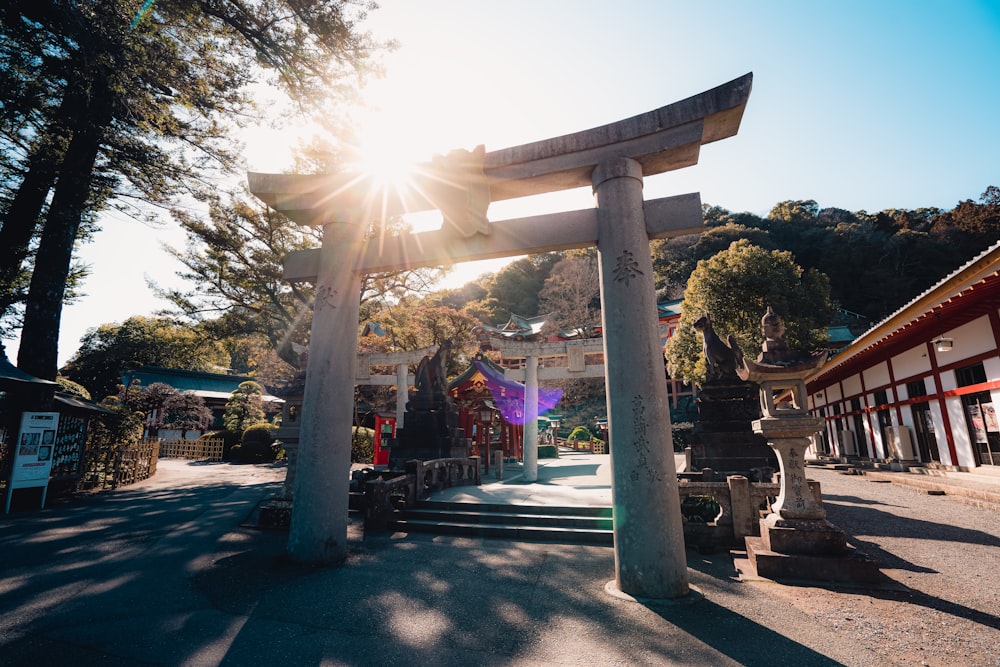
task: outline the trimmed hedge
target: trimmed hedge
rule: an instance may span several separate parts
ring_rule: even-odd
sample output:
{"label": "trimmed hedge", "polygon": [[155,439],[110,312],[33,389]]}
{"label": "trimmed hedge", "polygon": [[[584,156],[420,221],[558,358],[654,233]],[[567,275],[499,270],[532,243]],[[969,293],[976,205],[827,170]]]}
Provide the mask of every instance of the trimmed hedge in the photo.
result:
{"label": "trimmed hedge", "polygon": [[259,423],[249,427],[243,432],[242,441],[238,449],[233,450],[234,460],[245,463],[261,463],[274,461],[276,456],[275,439],[275,433],[278,427],[268,423]]}
{"label": "trimmed hedge", "polygon": [[557,449],[555,445],[538,445],[538,459],[547,458],[558,458],[558,454]]}

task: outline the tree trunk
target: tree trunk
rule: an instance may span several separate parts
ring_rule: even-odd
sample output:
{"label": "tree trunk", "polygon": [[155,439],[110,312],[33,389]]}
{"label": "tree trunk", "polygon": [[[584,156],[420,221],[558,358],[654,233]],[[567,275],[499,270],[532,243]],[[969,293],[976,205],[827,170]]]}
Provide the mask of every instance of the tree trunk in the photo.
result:
{"label": "tree trunk", "polygon": [[48,124],[28,160],[26,173],[3,217],[0,227],[0,316],[6,313],[10,307],[20,300],[14,288],[23,264],[28,255],[30,242],[39,222],[48,195],[56,179],[58,164],[66,145],[66,122],[73,110],[84,103],[77,85],[67,90],[56,114]]}
{"label": "tree trunk", "polygon": [[102,136],[111,118],[111,95],[106,77],[103,73],[96,73],[91,90],[90,108],[82,116],[86,124],[75,131],[65,153],[52,201],[45,219],[28,294],[18,356],[18,367],[40,378],[54,380],[57,374],[58,347],[62,305],[76,237],[90,197],[92,178]]}
{"label": "tree trunk", "polygon": [[44,142],[29,159],[29,167],[4,217],[0,233],[0,315],[4,314],[11,306],[20,300],[15,289],[18,276],[28,253],[30,241],[34,233],[48,194],[55,180],[55,165],[50,148]]}

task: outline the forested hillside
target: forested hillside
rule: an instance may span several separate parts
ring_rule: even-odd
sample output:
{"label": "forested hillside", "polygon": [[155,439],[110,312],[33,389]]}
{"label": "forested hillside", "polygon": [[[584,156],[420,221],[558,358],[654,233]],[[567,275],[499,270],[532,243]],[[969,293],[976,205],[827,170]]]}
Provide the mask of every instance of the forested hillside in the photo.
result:
{"label": "forested hillside", "polygon": [[[719,206],[704,205],[706,232],[652,243],[657,284],[662,298],[680,298],[696,264],[729,247],[734,240],[745,239],[768,250],[789,250],[803,270],[815,269],[829,276],[832,297],[840,308],[860,315],[869,322],[878,321],[1000,239],[1000,188],[990,185],[977,201],[964,200],[951,209],[890,209],[874,213],[821,207],[813,200],[779,202],[765,218],[749,213],[735,213]],[[547,312],[545,300],[539,299],[557,262],[539,255],[513,263],[495,276],[476,280],[477,290],[464,289],[436,295],[435,299],[447,298],[452,307],[468,307],[497,324],[505,321],[510,311],[527,317]],[[587,253],[569,253],[568,257],[587,257]],[[475,297],[467,301],[460,298],[462,294]]]}

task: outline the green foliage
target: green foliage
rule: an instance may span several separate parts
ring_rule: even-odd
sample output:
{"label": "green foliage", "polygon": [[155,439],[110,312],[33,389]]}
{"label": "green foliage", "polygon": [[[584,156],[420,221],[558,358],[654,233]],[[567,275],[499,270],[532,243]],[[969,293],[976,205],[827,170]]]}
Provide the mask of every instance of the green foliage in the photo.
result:
{"label": "green foliage", "polygon": [[277,427],[267,423],[259,423],[251,426],[244,430],[239,448],[233,451],[234,460],[244,463],[260,463],[274,461],[276,456],[275,439],[275,434]]}
{"label": "green foliage", "polygon": [[149,365],[185,370],[208,371],[225,359],[218,348],[190,327],[179,326],[169,319],[134,316],[119,324],[105,324],[87,331],[78,350],[63,369],[65,374],[88,389],[93,396],[107,396],[115,392],[127,368]]}
{"label": "green foliage", "polygon": [[352,431],[351,450],[351,461],[355,463],[372,463],[374,451],[374,430],[366,427],[355,426]]}
{"label": "green foliage", "polygon": [[554,265],[562,258],[562,254],[553,252],[533,255],[513,262],[502,269],[487,286],[488,292],[487,298],[475,305],[477,312],[486,314],[482,318],[486,323],[500,325],[508,321],[511,313],[526,317],[532,317],[539,314],[539,294]]}
{"label": "green foliage", "polygon": [[582,425],[578,425],[571,431],[567,439],[567,440],[586,441],[590,441],[594,437],[589,429]]}
{"label": "green foliage", "polygon": [[671,424],[671,431],[673,448],[676,453],[683,452],[686,447],[690,445],[692,440],[693,426],[692,422],[676,422]]}
{"label": "green foliage", "polygon": [[708,313],[716,333],[725,341],[730,334],[735,337],[744,355],[756,358],[763,341],[760,322],[769,305],[784,319],[786,330],[785,337],[792,349],[813,351],[827,338],[826,328],[832,320],[834,308],[830,299],[828,279],[815,270],[803,271],[794,261],[791,253],[786,251],[769,251],[743,240],[732,243],[728,249],[700,262],[690,278],[684,300],[681,305],[682,315],[677,332],[667,343],[666,356],[671,377],[701,384],[706,374],[700,334],[690,325],[704,314]]}
{"label": "green foliage", "polygon": [[91,400],[91,394],[83,386],[64,377],[57,377],[55,381],[58,383],[59,387],[58,391],[60,393],[86,400]]}
{"label": "green foliage", "polygon": [[223,420],[227,430],[241,432],[245,431],[248,427],[265,421],[265,415],[262,405],[262,386],[252,381],[244,381],[232,393],[226,404]]}
{"label": "green foliage", "polygon": [[[310,332],[314,289],[305,283],[289,283],[283,279],[283,259],[289,252],[318,246],[321,241],[318,229],[296,224],[260,203],[240,196],[225,198],[214,196],[209,199],[208,219],[187,209],[173,212],[188,236],[188,247],[169,250],[186,269],[178,274],[197,287],[191,291],[161,290],[159,294],[173,303],[177,311],[187,319],[198,322],[217,340],[252,334],[263,339],[290,368],[297,369],[302,363],[295,346],[306,346]],[[410,294],[425,292],[444,272],[434,267],[380,274],[366,274],[362,281],[361,308],[362,320],[375,319],[374,313]],[[406,227],[394,222],[389,231],[395,234]],[[205,320],[205,313],[211,313],[216,319]]]}
{"label": "green foliage", "polygon": [[[372,352],[389,352],[420,349],[426,347],[437,347],[450,340],[452,347],[446,361],[446,375],[453,376],[465,370],[471,357],[478,349],[478,343],[471,331],[482,323],[464,311],[459,311],[446,306],[431,306],[412,298],[403,300],[374,314],[374,318],[386,331],[386,336],[366,336],[361,342],[363,349]],[[384,373],[395,374],[395,368],[385,368]]]}
{"label": "green foliage", "polygon": [[112,415],[102,414],[92,420],[88,429],[88,448],[110,448],[114,449],[139,443],[142,439],[144,431],[145,414],[140,411],[129,409],[121,406],[105,404],[106,408],[116,413]]}
{"label": "green foliage", "polygon": [[60,307],[71,271],[73,244],[94,228],[95,215],[110,207],[139,219],[154,216],[136,201],[165,205],[181,195],[201,196],[215,188],[212,177],[239,169],[240,148],[234,136],[243,120],[257,116],[255,85],[282,92],[298,112],[322,110],[329,119],[334,104],[349,99],[373,69],[372,54],[382,47],[357,26],[367,10],[365,3],[318,0],[263,2],[37,2],[17,0],[0,4],[0,109],[0,169],[13,177],[0,179],[0,319],[9,314],[13,299],[20,299],[25,268],[33,264],[19,360],[39,367],[45,377],[54,377]]}

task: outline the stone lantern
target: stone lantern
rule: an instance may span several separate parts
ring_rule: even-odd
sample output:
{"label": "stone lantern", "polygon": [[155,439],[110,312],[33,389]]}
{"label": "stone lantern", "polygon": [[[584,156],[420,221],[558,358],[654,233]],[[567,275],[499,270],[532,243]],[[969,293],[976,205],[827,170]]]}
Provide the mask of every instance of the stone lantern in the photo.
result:
{"label": "stone lantern", "polygon": [[763,436],[777,456],[780,473],[780,491],[769,515],[760,520],[761,537],[746,537],[749,570],[758,576],[777,579],[823,580],[872,582],[878,579],[878,567],[870,558],[857,552],[847,544],[844,531],[828,521],[820,499],[812,494],[805,476],[805,452],[813,435],[822,429],[822,419],[808,414],[805,378],[824,363],[827,353],[807,355],[791,351],[783,338],[784,326],[780,317],[769,307],[761,322],[765,339],[761,353],[755,361],[744,358],[738,373],[741,378],[759,384],[762,417],[751,424],[754,432]]}

